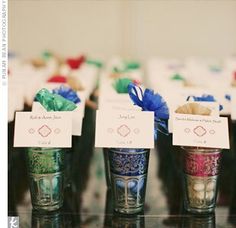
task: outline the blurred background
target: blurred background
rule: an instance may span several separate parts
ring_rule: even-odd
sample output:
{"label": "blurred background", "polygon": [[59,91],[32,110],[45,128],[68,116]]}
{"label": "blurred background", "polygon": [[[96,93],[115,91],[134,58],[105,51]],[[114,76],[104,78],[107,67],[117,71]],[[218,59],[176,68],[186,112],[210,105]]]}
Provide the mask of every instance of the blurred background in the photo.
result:
{"label": "blurred background", "polygon": [[162,0],[150,1],[93,1],[71,0],[9,0],[9,49],[17,52],[26,57],[31,57],[37,55],[44,49],[49,49],[57,52],[62,55],[73,55],[78,54],[78,50],[82,53],[87,53],[97,58],[106,59],[113,55],[119,55],[126,58],[135,58],[142,60],[154,56],[173,57],[182,58],[193,56],[223,58],[236,53],[236,28],[235,24],[236,18],[236,1],[232,0],[204,0],[200,1],[186,0],[182,0],[166,1]]}

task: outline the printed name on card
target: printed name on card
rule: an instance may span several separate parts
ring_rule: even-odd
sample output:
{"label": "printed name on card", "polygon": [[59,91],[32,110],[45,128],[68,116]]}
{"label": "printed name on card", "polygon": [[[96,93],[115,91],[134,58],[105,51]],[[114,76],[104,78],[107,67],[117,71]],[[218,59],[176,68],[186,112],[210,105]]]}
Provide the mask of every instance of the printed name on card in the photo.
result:
{"label": "printed name on card", "polygon": [[71,147],[72,135],[72,119],[71,112],[16,112],[15,128],[14,141],[14,147],[50,147],[63,148],[67,148]]}
{"label": "printed name on card", "polygon": [[222,148],[229,149],[229,142],[228,123],[228,119],[225,117],[221,117],[205,116],[199,115],[177,114],[175,113],[173,116],[173,145],[186,146],[204,147],[213,148]]}
{"label": "printed name on card", "polygon": [[95,147],[104,147],[111,148],[109,147],[122,148],[154,148],[154,112],[125,112],[98,110],[96,116],[96,130]]}

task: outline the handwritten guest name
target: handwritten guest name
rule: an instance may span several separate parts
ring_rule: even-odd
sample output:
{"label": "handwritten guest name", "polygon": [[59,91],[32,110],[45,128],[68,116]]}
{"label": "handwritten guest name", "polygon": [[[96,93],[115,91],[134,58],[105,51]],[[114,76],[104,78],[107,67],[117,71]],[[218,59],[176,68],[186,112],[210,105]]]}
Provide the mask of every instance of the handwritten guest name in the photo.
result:
{"label": "handwritten guest name", "polygon": [[130,120],[135,119],[135,116],[133,115],[128,114],[126,115],[121,115],[121,113],[118,117],[118,119],[125,120]]}
{"label": "handwritten guest name", "polygon": [[60,120],[61,118],[61,116],[54,115],[52,116],[44,115],[38,116],[40,115],[31,115],[30,118],[32,120]]}
{"label": "handwritten guest name", "polygon": [[220,124],[221,122],[221,120],[216,120],[206,119],[202,118],[204,119],[197,119],[189,117],[176,117],[175,120],[178,121],[185,121],[198,122],[209,123],[216,124]]}

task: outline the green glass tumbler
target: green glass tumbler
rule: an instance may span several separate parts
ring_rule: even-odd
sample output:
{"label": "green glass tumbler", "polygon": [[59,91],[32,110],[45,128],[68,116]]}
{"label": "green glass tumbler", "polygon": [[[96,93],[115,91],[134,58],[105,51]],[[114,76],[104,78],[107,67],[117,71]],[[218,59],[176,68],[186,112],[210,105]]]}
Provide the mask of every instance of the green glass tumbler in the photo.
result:
{"label": "green glass tumbler", "polygon": [[29,178],[31,198],[33,208],[37,210],[48,211],[53,211],[59,209],[63,204],[64,181],[65,153],[63,149],[49,148],[29,148],[26,153]]}

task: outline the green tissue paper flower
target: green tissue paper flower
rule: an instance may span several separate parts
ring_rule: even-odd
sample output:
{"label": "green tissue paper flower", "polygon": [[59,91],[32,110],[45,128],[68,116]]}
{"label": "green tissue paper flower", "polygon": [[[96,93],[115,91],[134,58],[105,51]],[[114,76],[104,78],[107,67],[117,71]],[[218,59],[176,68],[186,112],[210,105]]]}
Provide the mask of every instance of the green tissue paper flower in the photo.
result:
{"label": "green tissue paper flower", "polygon": [[68,100],[57,94],[53,94],[48,91],[47,89],[43,88],[36,94],[36,98],[44,108],[48,111],[72,111],[77,108],[76,104]]}
{"label": "green tissue paper flower", "polygon": [[128,86],[130,82],[131,84],[132,80],[128,78],[122,78],[120,79],[115,80],[114,84],[113,85],[114,89],[118,92],[116,93],[128,93]]}
{"label": "green tissue paper flower", "polygon": [[123,61],[120,66],[117,66],[113,67],[113,73],[125,73],[129,72],[133,70],[139,69],[140,68],[140,64],[138,62],[132,61]]}
{"label": "green tissue paper flower", "polygon": [[48,51],[44,51],[42,54],[42,58],[46,61],[50,59],[52,57],[52,53]]}
{"label": "green tissue paper flower", "polygon": [[209,66],[210,71],[213,72],[217,73],[222,71],[222,67],[217,65],[213,65]]}
{"label": "green tissue paper flower", "polygon": [[101,68],[103,65],[104,64],[100,61],[91,59],[87,59],[86,62],[87,64],[94,65],[98,68]]}
{"label": "green tissue paper flower", "polygon": [[171,78],[171,80],[180,81],[184,81],[185,80],[184,77],[183,77],[179,74],[174,74]]}
{"label": "green tissue paper flower", "polygon": [[140,67],[140,63],[133,61],[128,61],[130,62],[125,62],[125,68],[128,70],[133,70],[141,68]]}

